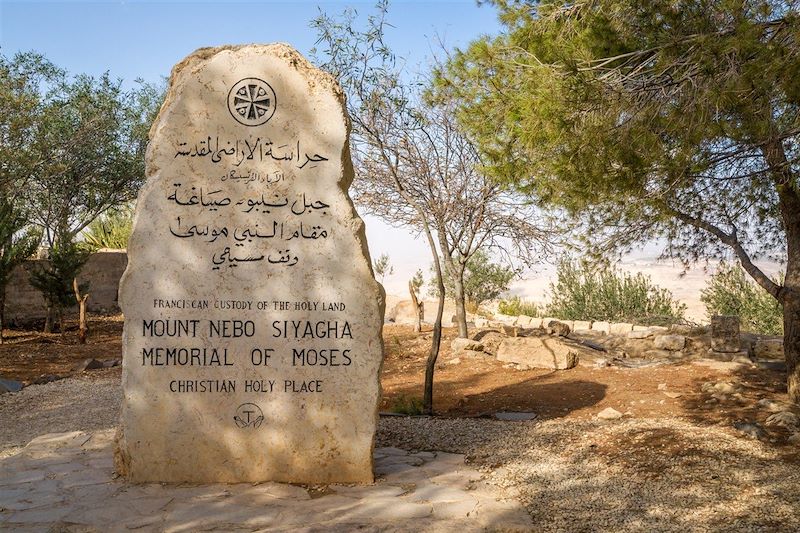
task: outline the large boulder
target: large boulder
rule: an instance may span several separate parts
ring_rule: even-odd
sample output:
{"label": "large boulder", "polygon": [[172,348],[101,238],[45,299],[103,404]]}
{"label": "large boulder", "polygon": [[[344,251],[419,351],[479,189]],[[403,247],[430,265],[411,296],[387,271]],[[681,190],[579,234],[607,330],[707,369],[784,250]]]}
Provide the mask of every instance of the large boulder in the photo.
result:
{"label": "large boulder", "polygon": [[782,339],[759,339],[754,344],[754,353],[757,358],[762,359],[780,359],[784,358],[784,348]]}
{"label": "large boulder", "polygon": [[504,339],[499,346],[497,353],[498,361],[515,363],[524,368],[537,368],[561,370],[573,368],[578,364],[578,356],[576,350],[559,339],[552,337],[514,337]]}
{"label": "large boulder", "polygon": [[740,352],[740,321],[738,316],[732,315],[714,315],[711,320],[711,349],[717,352],[728,353]]}
{"label": "large boulder", "polygon": [[504,334],[497,330],[493,329],[488,329],[486,330],[482,330],[472,335],[471,339],[474,341],[479,341],[482,346],[485,353],[496,356],[499,346],[506,337]]}

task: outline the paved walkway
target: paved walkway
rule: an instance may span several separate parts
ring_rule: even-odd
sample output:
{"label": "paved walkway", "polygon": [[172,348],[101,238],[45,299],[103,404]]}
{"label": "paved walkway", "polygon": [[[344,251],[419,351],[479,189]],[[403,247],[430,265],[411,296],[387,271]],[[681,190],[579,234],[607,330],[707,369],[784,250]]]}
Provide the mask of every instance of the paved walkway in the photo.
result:
{"label": "paved walkway", "polygon": [[275,483],[224,485],[131,485],[113,477],[112,443],[113,430],[92,433],[76,432],[45,435],[32,440],[19,454],[0,460],[0,530],[27,531],[268,531],[458,531],[531,531],[532,524],[527,513],[514,500],[502,500],[496,488],[481,481],[481,473],[464,464],[464,456],[438,452],[409,453],[393,447],[375,450],[377,482],[370,486],[335,485],[311,488]]}

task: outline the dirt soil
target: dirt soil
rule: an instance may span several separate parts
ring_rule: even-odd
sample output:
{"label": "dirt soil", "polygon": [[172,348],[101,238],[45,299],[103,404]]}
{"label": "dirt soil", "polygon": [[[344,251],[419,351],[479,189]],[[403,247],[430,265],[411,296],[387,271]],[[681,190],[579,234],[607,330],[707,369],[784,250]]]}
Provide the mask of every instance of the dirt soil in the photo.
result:
{"label": "dirt soil", "polygon": [[[683,418],[703,425],[732,424],[738,422],[763,422],[771,413],[757,403],[763,399],[786,402],[785,376],[782,372],[730,364],[730,369],[702,365],[688,361],[642,368],[598,367],[583,364],[569,370],[520,370],[491,358],[458,357],[458,363],[449,346],[457,331],[446,327],[435,375],[434,403],[436,414],[445,417],[482,417],[501,411],[535,412],[540,420],[559,418],[589,420],[608,406],[634,418]],[[91,318],[89,344],[78,345],[75,324],[68,324],[66,333],[46,335],[35,331],[5,331],[6,342],[0,346],[0,377],[29,384],[72,375],[76,365],[88,357],[107,362],[121,356],[122,315]],[[409,403],[422,401],[425,362],[430,348],[431,331],[415,334],[410,326],[388,324],[383,328],[386,356],[382,373],[383,398],[380,408],[383,412],[405,411]],[[763,427],[766,433],[765,441],[793,450],[797,447],[786,442],[790,432],[781,427]],[[740,389],[736,395],[722,396],[702,391],[704,383],[735,382]],[[84,376],[102,372],[104,376],[120,376],[119,367],[100,371],[85,371]]]}

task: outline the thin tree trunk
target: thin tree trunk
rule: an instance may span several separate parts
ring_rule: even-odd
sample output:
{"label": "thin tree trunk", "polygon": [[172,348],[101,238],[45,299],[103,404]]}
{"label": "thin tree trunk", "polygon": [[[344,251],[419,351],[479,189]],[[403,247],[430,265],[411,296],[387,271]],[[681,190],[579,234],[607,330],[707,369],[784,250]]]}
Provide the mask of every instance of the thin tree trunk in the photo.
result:
{"label": "thin tree trunk", "polygon": [[421,332],[421,324],[424,317],[424,304],[420,302],[418,298],[412,282],[409,279],[409,291],[411,296],[412,302],[413,307],[415,312],[415,317],[414,332],[417,333]]}
{"label": "thin tree trunk", "polygon": [[46,314],[45,319],[44,328],[43,332],[47,334],[52,333],[53,313],[53,307],[51,302],[47,300],[46,305]]}
{"label": "thin tree trunk", "polygon": [[438,255],[434,238],[426,221],[425,220],[424,227],[434,261],[434,268],[439,296],[436,318],[434,324],[431,348],[426,363],[423,405],[423,413],[429,415],[433,414],[433,381],[435,366],[438,356],[441,342],[442,330],[442,321],[444,306],[445,290],[440,261]]}
{"label": "thin tree trunk", "polygon": [[86,312],[86,306],[89,294],[81,295],[78,284],[77,278],[73,278],[73,288],[76,300],[79,307],[79,332],[78,336],[79,344],[85,344],[87,339],[88,332],[88,328]]}
{"label": "thin tree trunk", "polygon": [[4,343],[3,331],[5,324],[5,286],[0,289],[0,345]]}
{"label": "thin tree trunk", "polygon": [[468,338],[468,332],[466,314],[466,305],[463,281],[464,272],[463,268],[453,273],[454,292],[456,311],[456,320],[459,330],[458,337],[463,338]]}

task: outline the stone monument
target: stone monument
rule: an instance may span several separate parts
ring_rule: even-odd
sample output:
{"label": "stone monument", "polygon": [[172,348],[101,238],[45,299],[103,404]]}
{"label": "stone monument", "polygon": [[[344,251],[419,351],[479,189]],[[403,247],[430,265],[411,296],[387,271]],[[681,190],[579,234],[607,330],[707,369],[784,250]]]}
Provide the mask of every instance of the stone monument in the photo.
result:
{"label": "stone monument", "polygon": [[714,315],[711,319],[711,347],[713,352],[728,353],[735,353],[739,352],[741,348],[740,339],[740,320],[738,316],[734,315]]}
{"label": "stone monument", "polygon": [[381,331],[386,297],[372,272],[364,228],[347,193],[353,177],[348,141],[349,127],[342,90],[329,75],[314,68],[290,46],[277,44],[198,49],[173,69],[167,98],[151,131],[146,159],[148,179],[138,198],[127,268],[120,285],[120,303],[125,316],[123,343],[123,411],[116,453],[117,471],[135,482],[254,482],[267,480],[299,483],[372,482],[372,453],[380,392],[379,376],[383,354]]}

